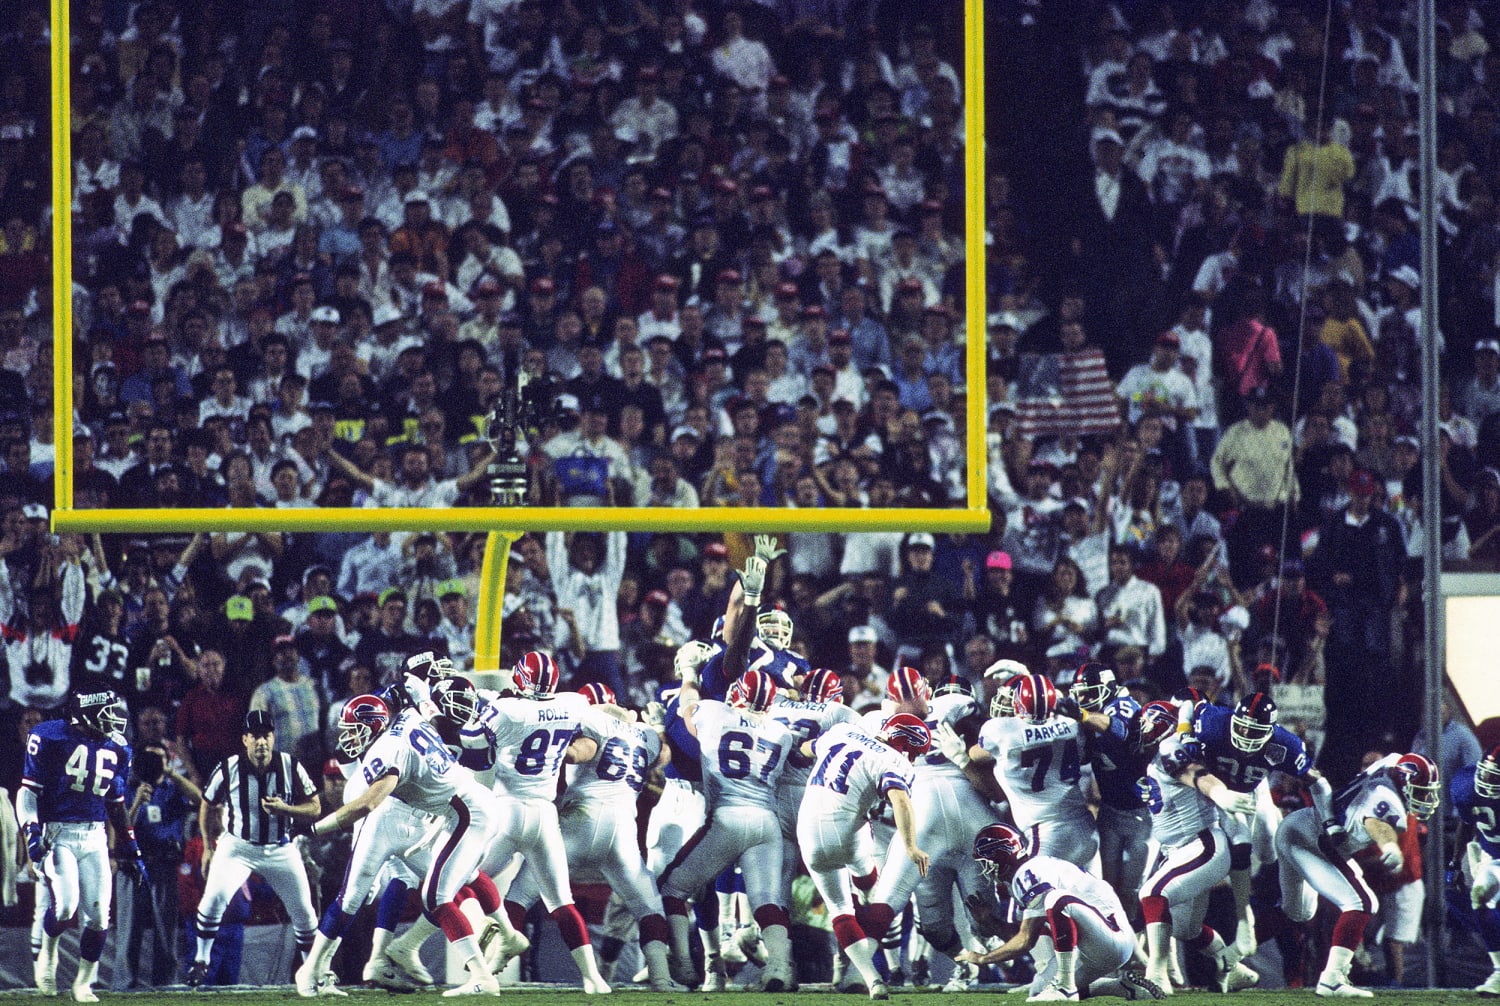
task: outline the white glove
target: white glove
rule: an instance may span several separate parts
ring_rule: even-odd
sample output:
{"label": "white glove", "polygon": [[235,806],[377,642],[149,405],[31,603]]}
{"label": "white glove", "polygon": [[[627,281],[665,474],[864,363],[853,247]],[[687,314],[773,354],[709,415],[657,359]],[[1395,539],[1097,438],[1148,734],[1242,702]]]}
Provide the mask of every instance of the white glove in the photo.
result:
{"label": "white glove", "polygon": [[1404,864],[1404,858],[1399,848],[1393,843],[1387,843],[1379,847],[1379,861],[1384,868],[1392,873],[1398,872]]}
{"label": "white glove", "polygon": [[999,678],[1004,679],[1015,675],[1028,673],[1028,669],[1022,662],[1007,658],[994,661],[983,673],[983,678]]}
{"label": "white glove", "polygon": [[678,680],[696,683],[699,670],[714,652],[712,645],[695,640],[690,640],[679,648],[674,658],[674,670]]}
{"label": "white glove", "polygon": [[786,554],[786,550],[778,547],[776,535],[762,534],[754,536],[755,557],[762,560],[766,566],[781,556]]}
{"label": "white glove", "polygon": [[1249,814],[1255,811],[1255,799],[1251,793],[1239,793],[1222,786],[1213,791],[1211,798],[1221,809],[1231,813]]}
{"label": "white glove", "polygon": [[402,684],[405,694],[413,706],[420,708],[426,705],[431,705],[431,688],[429,682],[415,674],[409,673],[404,676]]}
{"label": "white glove", "polygon": [[663,729],[665,718],[665,707],[659,701],[653,701],[646,704],[642,716],[643,722],[658,730]]}
{"label": "white glove", "polygon": [[750,556],[745,561],[745,566],[741,574],[741,582],[744,594],[744,602],[747,607],[752,608],[759,606],[767,570],[767,564],[765,560],[757,556]]}
{"label": "white glove", "polygon": [[960,737],[949,723],[943,721],[932,735],[933,741],[943,756],[960,769],[966,768],[971,761],[965,741]]}

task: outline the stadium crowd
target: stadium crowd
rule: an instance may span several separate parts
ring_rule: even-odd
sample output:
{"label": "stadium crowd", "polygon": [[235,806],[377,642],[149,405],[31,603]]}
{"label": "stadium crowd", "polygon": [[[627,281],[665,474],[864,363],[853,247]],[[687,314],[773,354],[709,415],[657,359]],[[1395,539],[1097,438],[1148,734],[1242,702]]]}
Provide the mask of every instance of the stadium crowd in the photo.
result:
{"label": "stadium crowd", "polygon": [[[824,2],[579,4],[462,0],[229,5],[99,0],[75,5],[72,35],[74,490],[78,507],[487,506],[485,418],[518,371],[548,390],[529,449],[534,501],[571,505],[861,507],[964,505],[966,339],[987,340],[989,535],[795,533],[768,593],[790,613],[811,663],[844,672],[846,702],[876,706],[894,665],[971,678],[1007,656],[1058,676],[1096,657],[1150,698],[1190,685],[1218,704],[1277,683],[1324,687],[1321,770],[1347,779],[1368,751],[1406,750],[1420,707],[1420,508],[1414,15],[1409,4],[1335,2],[1325,60],[1321,2],[989,4],[985,278],[988,332],[964,331],[964,115],[961,8]],[[471,661],[481,540],[449,534],[241,533],[131,538],[47,534],[54,465],[46,5],[25,2],[0,42],[0,491],[6,737],[27,729],[77,690],[114,687],[178,772],[201,781],[236,745],[246,709],[270,711],[280,747],[321,771],[344,700],[393,681],[407,655],[431,648]],[[1496,293],[1500,62],[1490,4],[1453,0],[1439,4],[1443,537],[1445,558],[1495,570],[1500,556],[1500,372]],[[513,546],[503,601],[504,663],[533,647],[555,651],[568,683],[602,682],[638,706],[669,676],[677,646],[709,635],[751,547],[745,535],[527,535]],[[6,748],[3,784],[15,793],[20,756]]]}

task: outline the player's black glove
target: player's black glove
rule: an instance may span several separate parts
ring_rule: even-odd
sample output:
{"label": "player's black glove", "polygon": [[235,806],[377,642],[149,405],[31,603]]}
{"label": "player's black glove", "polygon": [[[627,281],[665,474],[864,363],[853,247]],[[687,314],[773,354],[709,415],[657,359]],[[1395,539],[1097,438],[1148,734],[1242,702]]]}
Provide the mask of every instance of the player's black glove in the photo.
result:
{"label": "player's black glove", "polygon": [[23,826],[28,858],[33,864],[40,864],[46,856],[47,848],[44,837],[42,825],[38,822],[30,822]]}
{"label": "player's black glove", "polygon": [[1077,721],[1081,721],[1083,717],[1083,712],[1076,698],[1070,695],[1060,695],[1055,706],[1057,715]]}
{"label": "player's black glove", "polygon": [[292,837],[312,836],[314,820],[299,816],[288,816],[286,819],[289,832]]}

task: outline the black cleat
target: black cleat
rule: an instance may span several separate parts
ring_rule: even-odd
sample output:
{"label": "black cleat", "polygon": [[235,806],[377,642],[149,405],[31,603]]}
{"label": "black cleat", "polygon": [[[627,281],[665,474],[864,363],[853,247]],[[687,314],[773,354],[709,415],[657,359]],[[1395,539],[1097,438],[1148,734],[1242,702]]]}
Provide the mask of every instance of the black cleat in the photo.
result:
{"label": "black cleat", "polygon": [[1143,1000],[1164,1000],[1166,996],[1162,989],[1154,982],[1135,972],[1127,971],[1121,974],[1121,983],[1124,987],[1127,999],[1134,1001]]}
{"label": "black cleat", "polygon": [[197,988],[205,982],[207,977],[208,966],[205,962],[193,961],[186,970],[186,983],[193,988]]}

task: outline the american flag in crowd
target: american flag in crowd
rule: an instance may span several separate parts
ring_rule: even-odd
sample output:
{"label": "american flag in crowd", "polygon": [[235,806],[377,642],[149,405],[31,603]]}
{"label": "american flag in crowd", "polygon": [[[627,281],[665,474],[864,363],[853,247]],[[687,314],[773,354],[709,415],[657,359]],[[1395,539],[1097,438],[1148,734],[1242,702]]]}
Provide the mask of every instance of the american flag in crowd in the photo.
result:
{"label": "american flag in crowd", "polygon": [[1113,384],[1108,375],[1102,351],[1094,346],[1076,352],[1052,354],[1025,354],[1021,356],[1015,391],[1020,432],[1028,437],[1061,435],[1067,433],[1085,435],[1116,432],[1120,419]]}

